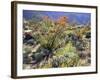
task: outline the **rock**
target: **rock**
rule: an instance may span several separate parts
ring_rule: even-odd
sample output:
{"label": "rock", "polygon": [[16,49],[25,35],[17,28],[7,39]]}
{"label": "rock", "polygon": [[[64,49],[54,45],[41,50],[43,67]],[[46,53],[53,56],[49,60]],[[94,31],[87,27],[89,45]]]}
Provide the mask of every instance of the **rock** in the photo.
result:
{"label": "rock", "polygon": [[40,53],[36,53],[31,56],[33,60],[37,61],[35,62],[37,63],[43,60],[44,59],[44,55]]}
{"label": "rock", "polygon": [[23,54],[23,64],[29,64],[31,60],[31,58],[27,56],[29,55],[27,54]]}
{"label": "rock", "polygon": [[25,34],[24,36],[23,43],[27,43],[28,39],[29,40],[34,38],[29,34]]}
{"label": "rock", "polygon": [[91,63],[91,59],[89,57],[87,61],[89,63]]}
{"label": "rock", "polygon": [[89,32],[87,33],[86,34],[86,38],[91,38],[91,33]]}
{"label": "rock", "polygon": [[36,52],[39,48],[41,45],[39,44],[37,45],[33,48],[32,52]]}
{"label": "rock", "polygon": [[79,54],[79,56],[81,59],[85,59],[87,56],[88,58],[87,53],[86,51],[80,51]]}

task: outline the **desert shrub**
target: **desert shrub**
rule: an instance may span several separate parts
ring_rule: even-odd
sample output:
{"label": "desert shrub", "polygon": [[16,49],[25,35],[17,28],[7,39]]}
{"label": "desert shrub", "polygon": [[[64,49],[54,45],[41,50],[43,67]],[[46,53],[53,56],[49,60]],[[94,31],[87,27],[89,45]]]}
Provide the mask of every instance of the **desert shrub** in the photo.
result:
{"label": "desert shrub", "polygon": [[[48,20],[46,21],[41,22],[41,26],[40,29],[41,27],[40,31],[41,30],[40,34],[38,34],[38,37],[36,37],[37,41],[41,44],[41,46],[52,51],[55,49],[59,48],[59,45],[60,47],[63,43],[64,45],[65,40],[64,39],[65,35],[64,30],[66,29],[61,26],[57,25],[52,25],[53,23],[49,20]],[[34,33],[34,37],[35,36],[37,36],[37,34],[35,35]]]}
{"label": "desert shrub", "polygon": [[59,67],[60,65],[59,66],[60,63],[59,58],[58,58],[55,56],[53,56],[52,61],[52,67]]}
{"label": "desert shrub", "polygon": [[78,62],[77,66],[87,66],[88,65],[87,60],[88,59],[80,59]]}
{"label": "desert shrub", "polygon": [[23,62],[24,64],[28,64],[31,60],[29,56],[29,55],[31,52],[31,48],[29,47],[24,47],[23,50]]}
{"label": "desert shrub", "polygon": [[52,68],[52,59],[50,58],[46,61],[45,62],[41,68]]}
{"label": "desert shrub", "polygon": [[44,54],[40,53],[36,53],[38,52],[35,53],[31,56],[34,61],[36,61],[36,63],[37,63],[43,60],[44,58]]}
{"label": "desert shrub", "polygon": [[[76,52],[76,48],[72,46],[72,43],[70,41],[64,48],[58,49],[55,53],[55,55],[61,58],[58,58],[61,60],[59,60],[61,64],[61,66],[69,67],[73,66],[77,66],[77,61],[78,63],[79,58],[78,54]],[[62,56],[63,56],[64,57],[62,57]],[[60,56],[61,56],[61,57],[60,57]]]}
{"label": "desert shrub", "polygon": [[27,54],[31,53],[31,47],[23,45],[23,54]]}

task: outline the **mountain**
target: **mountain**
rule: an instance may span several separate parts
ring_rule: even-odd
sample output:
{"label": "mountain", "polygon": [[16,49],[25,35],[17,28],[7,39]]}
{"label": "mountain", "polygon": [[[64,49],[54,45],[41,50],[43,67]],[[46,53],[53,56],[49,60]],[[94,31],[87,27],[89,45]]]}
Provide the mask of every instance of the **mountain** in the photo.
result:
{"label": "mountain", "polygon": [[72,22],[74,21],[78,24],[86,24],[91,21],[91,14],[89,13],[85,13],[71,12],[64,12],[50,11],[39,11],[27,10],[23,10],[23,18],[26,18],[24,19],[29,20],[36,16],[38,16],[38,18],[40,18],[44,16],[47,16],[53,20],[57,20],[60,16],[67,16],[70,24]]}

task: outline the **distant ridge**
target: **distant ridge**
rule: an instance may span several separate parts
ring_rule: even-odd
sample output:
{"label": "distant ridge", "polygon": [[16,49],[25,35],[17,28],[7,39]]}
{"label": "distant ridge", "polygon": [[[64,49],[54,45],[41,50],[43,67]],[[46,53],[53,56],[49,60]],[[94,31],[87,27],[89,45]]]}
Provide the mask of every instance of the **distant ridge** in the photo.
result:
{"label": "distant ridge", "polygon": [[48,11],[37,11],[27,10],[23,10],[23,18],[27,20],[33,19],[31,18],[36,15],[37,16],[42,16],[40,17],[45,16],[47,16],[53,20],[55,20],[59,18],[61,16],[67,16],[69,19],[69,23],[74,22],[76,22],[78,24],[83,24],[83,25],[88,23],[89,21],[90,23],[91,18],[91,14],[89,13],[82,13],[68,12],[62,12]]}

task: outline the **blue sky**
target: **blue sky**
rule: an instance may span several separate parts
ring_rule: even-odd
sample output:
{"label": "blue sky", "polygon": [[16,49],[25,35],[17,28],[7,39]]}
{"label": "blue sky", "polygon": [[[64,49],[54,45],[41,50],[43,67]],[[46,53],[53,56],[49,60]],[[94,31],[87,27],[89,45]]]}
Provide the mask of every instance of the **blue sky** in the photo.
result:
{"label": "blue sky", "polygon": [[72,21],[75,21],[79,24],[88,24],[86,23],[90,22],[91,18],[91,14],[89,13],[84,13],[70,12],[64,12],[50,11],[39,11],[27,10],[23,10],[23,18],[27,20],[32,19],[32,18],[34,15],[45,16],[50,16],[48,17],[54,20],[56,20],[61,16],[67,16],[69,19],[70,24]]}

